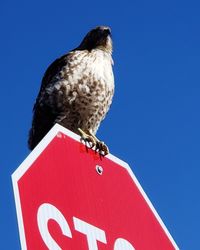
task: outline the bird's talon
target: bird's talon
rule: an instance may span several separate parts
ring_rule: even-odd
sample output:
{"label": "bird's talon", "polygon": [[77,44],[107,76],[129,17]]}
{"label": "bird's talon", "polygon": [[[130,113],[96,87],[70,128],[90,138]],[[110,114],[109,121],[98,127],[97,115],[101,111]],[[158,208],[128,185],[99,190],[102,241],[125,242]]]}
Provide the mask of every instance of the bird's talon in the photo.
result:
{"label": "bird's talon", "polygon": [[89,148],[93,148],[95,146],[95,142],[93,140],[92,141],[90,137],[90,140],[88,137],[85,141],[86,146]]}
{"label": "bird's talon", "polygon": [[89,148],[93,148],[95,146],[95,142],[92,137],[91,139],[89,135],[88,137],[81,137],[81,142],[85,142],[83,143]]}
{"label": "bird's talon", "polygon": [[107,146],[104,142],[98,141],[96,144],[95,151],[99,153],[100,155],[104,156],[108,154],[109,154],[109,150]]}
{"label": "bird's talon", "polygon": [[94,138],[86,133],[82,130],[80,128],[78,129],[81,135],[81,142],[84,142],[87,147],[91,149],[92,148],[96,145],[96,142]]}

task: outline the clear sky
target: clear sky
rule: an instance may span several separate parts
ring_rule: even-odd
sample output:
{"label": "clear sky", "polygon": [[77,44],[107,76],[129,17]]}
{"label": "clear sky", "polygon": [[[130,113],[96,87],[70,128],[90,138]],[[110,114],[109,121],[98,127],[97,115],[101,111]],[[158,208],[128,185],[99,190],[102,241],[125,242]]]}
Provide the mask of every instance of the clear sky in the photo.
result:
{"label": "clear sky", "polygon": [[80,1],[46,1],[18,1],[2,0],[0,4],[0,15],[1,37],[0,41],[1,79],[0,105],[1,109],[0,178],[0,233],[1,249],[14,250],[20,249],[15,208],[11,180],[11,174],[25,158],[29,152],[27,148],[27,135],[30,127],[32,114],[32,107],[40,86],[40,81],[47,66],[56,58],[77,46],[87,31],[98,25],[108,25],[112,28],[114,44],[114,68],[116,87],[114,101],[108,116],[99,129],[98,134],[109,146],[111,153],[128,162],[161,217],[178,245],[182,250],[195,250],[200,249],[200,200],[199,196],[200,188],[200,117],[199,113],[200,101],[200,1],[177,1],[173,0],[165,1],[127,1],[90,0]]}

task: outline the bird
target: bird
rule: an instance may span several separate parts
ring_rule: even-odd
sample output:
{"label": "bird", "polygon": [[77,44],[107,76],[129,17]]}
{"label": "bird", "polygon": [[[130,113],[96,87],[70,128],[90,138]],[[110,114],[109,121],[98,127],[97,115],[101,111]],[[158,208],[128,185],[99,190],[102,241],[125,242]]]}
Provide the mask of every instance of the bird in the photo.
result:
{"label": "bird", "polygon": [[113,49],[111,33],[111,28],[107,26],[97,26],[89,31],[83,39],[79,46],[58,58],[49,66],[43,76],[40,89],[33,108],[32,126],[29,132],[28,145],[29,149],[33,150],[36,146],[54,125],[57,123],[77,134],[81,135],[81,141],[84,141],[88,148],[93,148],[102,155],[108,154],[109,150],[107,145],[96,137],[96,133],[102,121],[110,108],[113,98],[115,86],[114,83],[113,64],[112,53]]}

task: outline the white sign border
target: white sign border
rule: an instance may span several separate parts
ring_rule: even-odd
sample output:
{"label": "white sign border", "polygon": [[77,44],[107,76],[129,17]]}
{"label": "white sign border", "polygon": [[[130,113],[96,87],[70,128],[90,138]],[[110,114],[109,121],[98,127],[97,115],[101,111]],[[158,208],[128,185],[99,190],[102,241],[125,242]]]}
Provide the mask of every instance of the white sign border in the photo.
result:
{"label": "white sign border", "polygon": [[[18,224],[20,239],[22,250],[27,250],[24,227],[23,222],[19,191],[18,186],[18,181],[24,174],[47,146],[59,132],[61,132],[66,135],[77,141],[80,141],[80,136],[74,133],[69,130],[58,124],[55,124],[54,126],[42,140],[20,165],[12,175],[12,179],[15,201],[16,208],[17,214]],[[111,154],[110,154],[105,157],[115,162],[126,169],[128,172],[142,195],[150,208],[163,229],[176,250],[180,250],[179,249],[177,245],[168,230],[149,199],[138,181],[136,177],[127,163],[123,161]]]}

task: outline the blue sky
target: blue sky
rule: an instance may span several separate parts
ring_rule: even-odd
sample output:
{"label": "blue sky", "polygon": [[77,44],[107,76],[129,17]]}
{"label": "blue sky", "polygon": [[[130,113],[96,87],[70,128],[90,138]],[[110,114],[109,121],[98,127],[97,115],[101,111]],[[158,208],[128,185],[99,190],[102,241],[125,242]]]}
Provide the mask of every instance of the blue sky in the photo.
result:
{"label": "blue sky", "polygon": [[0,4],[0,15],[1,37],[0,42],[1,68],[1,96],[0,100],[1,114],[1,124],[0,189],[1,193],[0,206],[0,224],[1,248],[11,250],[20,248],[13,194],[10,175],[28,155],[27,142],[27,135],[30,127],[32,114],[32,107],[40,86],[40,81],[47,66],[56,58],[77,46],[87,31],[98,25],[108,25],[112,28],[114,44],[114,67],[116,90],[113,104],[108,116],[99,129],[98,134],[109,145],[111,153],[128,162],[161,217],[180,248],[184,250],[200,249],[199,225],[200,221],[200,201],[199,197],[200,183],[199,179],[200,175],[200,118],[199,114],[200,100],[200,34],[199,30],[200,22],[200,1],[127,1],[93,1],[87,0],[78,2],[74,1],[17,1],[3,0]]}

